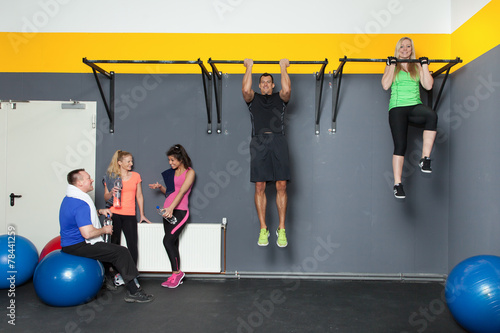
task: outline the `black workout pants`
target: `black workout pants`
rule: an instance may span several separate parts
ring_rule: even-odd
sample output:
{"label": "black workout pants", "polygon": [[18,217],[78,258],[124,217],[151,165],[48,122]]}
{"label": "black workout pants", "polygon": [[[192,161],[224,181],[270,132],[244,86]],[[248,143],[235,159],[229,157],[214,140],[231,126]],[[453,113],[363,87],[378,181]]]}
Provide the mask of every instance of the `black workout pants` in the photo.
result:
{"label": "black workout pants", "polygon": [[122,276],[123,280],[127,283],[131,281],[139,275],[139,273],[128,249],[122,246],[110,243],[98,242],[93,245],[87,243],[84,241],[70,246],[62,247],[62,251],[72,255],[90,258],[106,263],[111,263],[118,271]]}
{"label": "black workout pants", "polygon": [[112,218],[113,222],[113,233],[111,237],[111,243],[119,245],[121,244],[121,237],[122,229],[125,236],[127,243],[127,247],[136,265],[137,265],[138,255],[138,230],[136,216],[121,215],[117,214],[113,214]]}
{"label": "black workout pants", "polygon": [[392,134],[394,145],[394,155],[404,156],[407,148],[407,139],[408,125],[411,124],[424,125],[424,130],[436,131],[438,118],[436,113],[430,107],[421,104],[410,106],[392,108],[389,112],[389,122]]}

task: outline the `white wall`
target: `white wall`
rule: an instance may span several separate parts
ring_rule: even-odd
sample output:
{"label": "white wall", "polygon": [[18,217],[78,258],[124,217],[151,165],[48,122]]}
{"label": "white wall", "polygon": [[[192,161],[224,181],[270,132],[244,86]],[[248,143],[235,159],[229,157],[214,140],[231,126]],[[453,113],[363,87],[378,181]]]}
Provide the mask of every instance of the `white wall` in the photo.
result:
{"label": "white wall", "polygon": [[[0,31],[9,32],[147,32],[170,33],[356,33],[360,31],[367,33],[451,33],[451,3],[456,0],[355,0],[351,1],[339,0],[273,0],[190,0],[180,1],[166,0],[162,1],[152,0],[133,1],[129,0],[88,0],[84,1],[70,0],[25,0],[19,1],[5,1],[0,5],[3,14],[0,24]],[[487,1],[483,0],[470,4],[465,0],[457,1],[454,25],[467,19]]]}
{"label": "white wall", "polygon": [[469,19],[471,17],[487,4],[491,1],[489,0],[473,0],[475,1],[467,0],[451,0],[451,31],[453,32]]}

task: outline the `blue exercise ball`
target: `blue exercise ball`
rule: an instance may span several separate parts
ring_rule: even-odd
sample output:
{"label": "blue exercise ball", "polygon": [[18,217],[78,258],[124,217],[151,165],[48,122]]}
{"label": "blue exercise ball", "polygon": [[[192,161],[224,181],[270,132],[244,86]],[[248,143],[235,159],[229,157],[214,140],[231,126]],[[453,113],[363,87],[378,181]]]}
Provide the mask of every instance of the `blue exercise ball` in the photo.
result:
{"label": "blue exercise ball", "polygon": [[459,263],[450,273],[447,279],[445,289],[445,295],[448,307],[453,316],[460,325],[468,331],[474,333],[496,333],[500,332],[500,257],[491,255],[479,255],[467,259]]}
{"label": "blue exercise ball", "polygon": [[21,285],[31,279],[32,277],[38,262],[38,252],[35,246],[31,241],[24,237],[19,235],[0,235],[0,289],[6,289],[15,287]]}
{"label": "blue exercise ball", "polygon": [[99,261],[93,259],[72,255],[65,253],[60,250],[55,250],[47,255],[38,265],[35,271],[33,280],[35,290],[39,298],[46,304],[60,307],[80,305],[94,298],[100,289],[102,285],[104,277],[104,269],[102,265]]}

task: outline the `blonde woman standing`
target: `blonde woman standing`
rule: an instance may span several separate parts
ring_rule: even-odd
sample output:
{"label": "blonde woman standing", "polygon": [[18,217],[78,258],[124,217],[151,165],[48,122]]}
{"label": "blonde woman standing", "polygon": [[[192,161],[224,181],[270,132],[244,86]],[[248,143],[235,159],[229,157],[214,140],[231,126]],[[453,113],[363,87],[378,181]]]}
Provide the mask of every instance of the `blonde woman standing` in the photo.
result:
{"label": "blonde woman standing", "polygon": [[[152,223],[144,216],[144,199],[141,185],[142,181],[139,173],[132,171],[133,163],[133,157],[131,153],[117,149],[113,156],[103,179],[104,187],[104,198],[106,201],[106,206],[109,207],[112,213],[113,227],[113,233],[111,239],[111,243],[120,244],[121,240],[121,232],[123,231],[127,242],[127,246],[131,254],[134,261],[137,266],[138,255],[137,242],[138,238],[136,212],[136,202],[139,209],[140,217],[139,222],[143,221],[148,223]],[[113,197],[117,197],[118,191],[121,191],[121,206],[113,205]],[[115,186],[117,179],[121,180],[122,188]]]}

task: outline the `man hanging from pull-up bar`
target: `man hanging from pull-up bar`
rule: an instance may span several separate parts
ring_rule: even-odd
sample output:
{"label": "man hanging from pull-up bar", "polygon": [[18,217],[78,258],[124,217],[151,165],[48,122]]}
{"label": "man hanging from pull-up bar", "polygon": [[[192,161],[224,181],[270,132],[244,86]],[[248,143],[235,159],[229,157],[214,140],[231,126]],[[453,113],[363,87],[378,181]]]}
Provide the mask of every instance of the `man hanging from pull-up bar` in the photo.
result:
{"label": "man hanging from pull-up bar", "polygon": [[267,200],[265,192],[267,182],[274,181],[276,188],[276,201],[279,217],[279,226],[276,232],[277,236],[277,245],[282,248],[288,245],[285,230],[285,220],[287,205],[287,194],[286,190],[287,182],[290,178],[288,147],[285,136],[285,127],[284,122],[285,110],[291,94],[291,84],[287,69],[289,65],[288,59],[281,59],[279,63],[281,71],[281,90],[277,93],[273,93],[274,83],[273,78],[268,72],[261,75],[259,81],[260,94],[255,92],[252,88],[252,75],[253,59],[244,59],[244,65],[246,69],[242,84],[242,91],[243,97],[249,108],[252,125],[252,139],[250,143],[251,169],[250,181],[255,183],[255,203],[260,224],[260,230],[258,246],[267,246],[270,232],[265,221]]}

